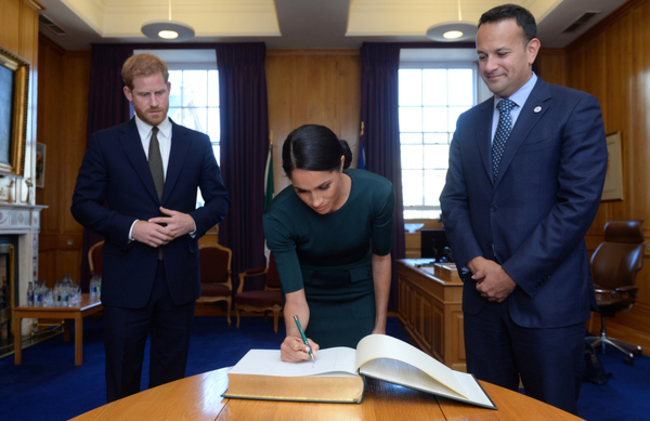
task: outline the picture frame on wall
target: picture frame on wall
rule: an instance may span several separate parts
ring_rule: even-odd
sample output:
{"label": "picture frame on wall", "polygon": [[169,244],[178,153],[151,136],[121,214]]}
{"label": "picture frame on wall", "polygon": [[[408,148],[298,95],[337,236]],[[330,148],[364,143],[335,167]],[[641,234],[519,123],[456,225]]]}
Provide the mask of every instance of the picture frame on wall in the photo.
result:
{"label": "picture frame on wall", "polygon": [[46,149],[46,145],[41,143],[37,143],[36,150],[36,168],[35,180],[36,178],[35,186],[38,188],[44,188],[45,176]]}
{"label": "picture frame on wall", "polygon": [[623,189],[622,160],[621,131],[607,134],[608,164],[607,173],[601,198],[601,201],[620,200],[624,199]]}
{"label": "picture frame on wall", "polygon": [[26,143],[29,71],[29,63],[4,48],[0,46],[0,174],[23,175]]}

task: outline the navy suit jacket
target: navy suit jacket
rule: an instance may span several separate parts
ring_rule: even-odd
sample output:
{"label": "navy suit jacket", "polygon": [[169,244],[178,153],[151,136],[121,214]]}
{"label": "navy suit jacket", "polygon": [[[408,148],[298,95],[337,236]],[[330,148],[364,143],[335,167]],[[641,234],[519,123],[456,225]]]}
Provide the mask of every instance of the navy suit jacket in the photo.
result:
{"label": "navy suit jacket", "polygon": [[497,261],[518,284],[508,301],[510,313],[514,322],[523,327],[544,328],[568,326],[589,320],[589,310],[596,310],[587,251],[584,238],[598,210],[606,171],[608,156],[600,106],[596,98],[586,93],[550,84],[538,79],[516,122],[506,144],[497,179],[492,177],[491,132],[494,107],[492,98],[460,115],[451,145],[448,175],[440,200],[444,225],[458,269],[464,279],[463,308],[467,314],[477,314],[487,301],[476,290],[476,283],[465,269],[471,259],[479,255]]}
{"label": "navy suit jacket", "polygon": [[[129,241],[129,232],[134,221],[160,216],[159,206],[189,214],[195,220],[196,236],[184,235],[163,246],[164,266],[172,298],[176,304],[187,304],[200,296],[200,286],[198,240],[205,232],[223,219],[229,207],[230,203],[208,136],[172,122],[172,141],[162,201],[159,201],[136,124],[133,118],[129,122],[93,134],[79,172],[73,198],[72,214],[79,223],[105,237],[103,249],[102,300],[103,304],[132,308],[143,308],[147,303],[152,291],[158,258],[158,250],[137,241]],[[200,187],[205,203],[203,207],[196,209],[197,187]]]}

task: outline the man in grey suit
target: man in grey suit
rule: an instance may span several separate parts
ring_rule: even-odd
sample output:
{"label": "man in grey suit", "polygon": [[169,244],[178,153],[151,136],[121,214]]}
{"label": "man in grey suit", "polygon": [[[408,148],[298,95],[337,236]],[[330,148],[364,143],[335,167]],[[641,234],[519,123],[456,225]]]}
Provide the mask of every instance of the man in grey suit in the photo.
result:
{"label": "man in grey suit", "polygon": [[[106,354],[107,400],[111,402],[139,391],[146,338],[151,335],[149,388],[184,377],[195,301],[200,294],[198,238],[224,218],[230,204],[208,136],[176,124],[167,117],[170,86],[166,64],[153,54],[137,54],[127,60],[121,71],[125,82],[124,93],[133,106],[136,116],[128,122],[93,134],[79,172],[71,210],[77,222],[106,237],[103,248],[102,301],[104,309],[104,339]],[[201,190],[206,205],[196,208],[197,188]]]}
{"label": "man in grey suit", "polygon": [[525,9],[515,5],[503,5],[482,14],[477,35],[477,48],[482,78],[495,96],[460,116],[450,149],[449,170],[441,198],[442,218],[459,271],[464,281],[463,304],[467,367],[476,377],[517,391],[520,378],[528,395],[573,413],[577,413],[577,397],[580,390],[585,324],[596,307],[584,237],[598,210],[607,164],[606,139],[598,100],[586,93],[546,83],[534,74],[532,67],[540,47],[534,17]]}

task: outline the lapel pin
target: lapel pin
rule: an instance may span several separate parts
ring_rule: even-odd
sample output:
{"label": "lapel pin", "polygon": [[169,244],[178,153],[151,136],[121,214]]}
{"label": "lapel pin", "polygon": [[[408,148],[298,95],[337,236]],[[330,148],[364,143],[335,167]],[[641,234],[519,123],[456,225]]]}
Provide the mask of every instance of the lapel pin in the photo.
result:
{"label": "lapel pin", "polygon": [[542,108],[541,106],[536,106],[538,107],[535,107],[533,111],[535,112],[533,113],[537,113],[541,112]]}

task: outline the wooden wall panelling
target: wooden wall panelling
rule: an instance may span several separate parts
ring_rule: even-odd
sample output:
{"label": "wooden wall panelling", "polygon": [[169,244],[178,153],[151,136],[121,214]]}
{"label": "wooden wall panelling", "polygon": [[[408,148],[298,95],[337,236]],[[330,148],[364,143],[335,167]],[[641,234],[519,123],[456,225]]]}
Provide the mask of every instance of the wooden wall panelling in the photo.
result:
{"label": "wooden wall panelling", "polygon": [[39,6],[31,1],[25,1],[21,1],[20,22],[21,33],[18,39],[18,54],[23,58],[31,63],[34,68],[37,68],[38,40],[38,14]]}
{"label": "wooden wall panelling", "polygon": [[0,14],[0,45],[6,49],[18,54],[19,54],[20,31],[21,14],[23,7],[23,0],[0,0],[0,9],[3,11]]}
{"label": "wooden wall panelling", "polygon": [[46,145],[46,160],[44,188],[36,189],[37,202],[49,206],[41,214],[41,230],[39,248],[39,280],[44,281],[51,287],[55,282],[60,280],[67,271],[61,272],[58,246],[59,218],[59,210],[67,200],[59,193],[62,185],[61,162],[60,163],[63,134],[63,122],[62,113],[64,108],[61,103],[64,93],[63,87],[64,73],[64,51],[43,36],[40,39],[39,55],[42,66],[40,73],[38,116],[38,142]]}
{"label": "wooden wall panelling", "polygon": [[38,142],[46,145],[45,187],[36,189],[37,201],[50,207],[41,213],[41,234],[45,235],[58,230],[57,217],[57,209],[52,207],[56,199],[62,203],[63,196],[58,193],[61,184],[59,166],[60,151],[63,135],[63,107],[61,101],[63,97],[64,63],[63,59],[64,51],[50,41],[46,37],[40,36],[39,56],[42,66],[39,76],[42,81],[39,85],[38,128]]}
{"label": "wooden wall panelling", "polygon": [[338,132],[339,136],[350,144],[353,154],[353,164],[355,167],[359,148],[358,144],[360,132],[361,83],[362,62],[359,56],[357,50],[352,50],[346,55],[339,56],[336,63],[336,68],[338,87],[336,93],[339,127]]}
{"label": "wooden wall panelling", "polygon": [[39,273],[41,280],[46,280],[51,284],[62,279],[64,274],[71,274],[73,279],[79,279],[81,270],[83,227],[74,220],[69,210],[77,175],[86,147],[87,103],[91,61],[91,51],[64,51],[44,36],[40,38],[39,54],[42,65],[41,76],[38,127],[38,141],[47,145],[45,185],[44,189],[37,189],[37,201],[48,206],[42,213],[41,239],[39,249],[42,258],[39,262]]}
{"label": "wooden wall panelling", "polygon": [[[12,176],[0,178],[0,188],[3,192],[2,196],[3,200],[26,202],[28,198],[28,190],[25,180],[33,180],[33,163],[35,147],[37,90],[38,62],[37,52],[38,44],[38,11],[42,7],[36,2],[25,0],[0,0],[0,46],[30,63],[28,104],[24,170],[24,177],[16,177]],[[33,196],[29,198],[29,204],[34,204],[35,200]]]}
{"label": "wooden wall panelling", "polygon": [[567,71],[566,67],[567,55],[565,50],[560,48],[542,48],[538,54],[537,63],[537,72],[546,82],[559,85],[566,86],[566,81]]}
{"label": "wooden wall panelling", "polygon": [[297,78],[291,92],[294,105],[298,105],[294,111],[295,126],[310,123],[328,125],[335,133],[339,130],[337,118],[335,87],[336,83],[336,60],[328,56],[316,55],[304,55],[295,57],[295,65],[301,72],[296,74]]}
{"label": "wooden wall panelling", "polygon": [[[630,194],[630,215],[636,215],[645,220],[645,232],[650,234],[650,167],[647,160],[650,155],[650,24],[650,1],[645,1],[635,9],[629,16],[632,29],[634,35],[629,41],[631,48],[629,53],[631,62],[630,67],[630,74],[626,75],[630,92],[630,106],[624,110],[618,110],[622,115],[631,122],[628,139],[625,144],[630,146],[629,150],[624,152],[624,157],[634,164],[629,174],[626,167],[626,182],[629,178]],[[648,291],[648,301],[650,304],[650,291]]]}
{"label": "wooden wall panelling", "polygon": [[29,179],[33,183],[35,179],[35,160],[37,128],[38,84],[39,67],[38,58],[38,11],[40,6],[30,1],[23,1],[22,23],[23,33],[21,33],[19,51],[22,56],[31,63],[30,79],[29,84],[30,93],[29,96],[27,128],[27,141],[25,152],[24,179],[20,181],[20,186],[17,186],[16,195],[22,203],[29,201],[30,204],[38,204],[33,193],[28,198],[30,190],[23,180]]}
{"label": "wooden wall panelling", "polygon": [[[650,168],[647,164],[650,153],[650,83],[650,26],[650,0],[631,0],[567,48],[567,83],[571,87],[589,92],[595,95],[601,103],[607,133],[622,131],[623,184],[624,196],[623,201],[610,201],[602,203],[595,221],[587,237],[590,249],[602,241],[602,228],[608,220],[621,218],[628,219],[643,219],[646,243],[650,242],[650,190],[648,186],[650,178]],[[650,334],[650,255],[647,251],[643,268],[636,279],[639,289],[637,303],[629,313],[615,316],[619,324]],[[600,323],[595,323],[597,329]]]}
{"label": "wooden wall panelling", "polygon": [[295,69],[291,55],[287,54],[271,53],[272,49],[267,51],[265,66],[267,85],[269,128],[273,137],[274,187],[275,195],[287,184],[281,166],[281,147],[284,140],[293,128],[293,100],[292,95]]}
{"label": "wooden wall panelling", "polygon": [[60,148],[61,158],[59,162],[64,163],[65,168],[59,168],[63,176],[61,192],[64,199],[60,213],[60,221],[64,233],[83,233],[83,228],[74,219],[69,211],[76,182],[77,175],[86,150],[87,138],[87,124],[88,94],[92,57],[90,51],[71,51],[65,53],[64,60],[65,75],[64,84],[64,114],[63,143],[64,147]]}
{"label": "wooden wall panelling", "polygon": [[[607,220],[633,217],[635,204],[639,199],[644,200],[636,193],[635,179],[632,175],[643,169],[643,163],[640,168],[634,155],[639,146],[632,135],[634,123],[627,113],[622,113],[621,110],[629,110],[634,102],[631,42],[633,28],[628,25],[627,18],[612,23],[607,32],[600,34],[598,46],[604,46],[605,53],[601,59],[605,71],[599,79],[605,82],[599,86],[598,95],[602,102],[606,133],[621,131],[621,137],[623,171],[631,175],[623,178],[623,187],[624,201],[618,201],[606,202],[602,213],[603,217],[599,221],[604,225]],[[604,97],[599,92],[605,92]]]}
{"label": "wooden wall panelling", "polygon": [[276,194],[289,184],[281,168],[281,149],[286,136],[294,129],[303,124],[311,123],[324,125],[332,129],[339,137],[348,141],[354,154],[358,149],[361,91],[360,85],[361,73],[361,61],[358,49],[324,49],[300,50],[272,49],[267,51],[266,68],[269,111],[269,126],[274,138],[274,178]]}

